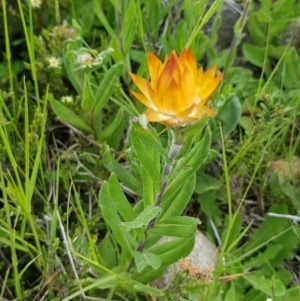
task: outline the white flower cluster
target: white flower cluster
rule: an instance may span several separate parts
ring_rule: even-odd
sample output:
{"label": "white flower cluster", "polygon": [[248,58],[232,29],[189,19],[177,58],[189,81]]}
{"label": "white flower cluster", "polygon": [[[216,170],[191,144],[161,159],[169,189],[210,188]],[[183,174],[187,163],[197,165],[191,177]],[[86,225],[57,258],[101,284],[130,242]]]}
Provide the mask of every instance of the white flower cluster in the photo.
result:
{"label": "white flower cluster", "polygon": [[49,68],[58,68],[61,63],[61,59],[59,58],[57,58],[53,56],[52,56],[48,58]]}
{"label": "white flower cluster", "polygon": [[32,8],[39,8],[41,6],[42,2],[42,0],[28,0],[28,1]]}
{"label": "white flower cluster", "polygon": [[66,103],[72,103],[74,101],[72,96],[64,96],[61,98],[61,102]]}

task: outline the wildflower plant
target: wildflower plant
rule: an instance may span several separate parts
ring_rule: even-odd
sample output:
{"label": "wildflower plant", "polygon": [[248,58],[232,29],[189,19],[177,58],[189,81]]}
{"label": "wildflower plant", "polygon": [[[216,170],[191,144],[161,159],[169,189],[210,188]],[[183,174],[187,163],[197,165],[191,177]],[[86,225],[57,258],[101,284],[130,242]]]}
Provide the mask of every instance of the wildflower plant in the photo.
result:
{"label": "wildflower plant", "polygon": [[[98,1],[2,0],[1,11],[3,56],[0,65],[0,281],[0,299],[7,300],[158,300],[258,300],[299,300],[299,285],[297,252],[299,248],[299,228],[296,224],[300,210],[299,183],[299,65],[299,0],[258,1],[254,7],[252,1],[231,1],[240,13],[234,27],[227,29],[227,1],[152,0]],[[191,256],[200,217],[202,224],[200,229],[219,246],[216,265],[210,269],[202,268]],[[167,287],[157,278],[166,271],[175,271],[174,262],[179,271]],[[151,287],[154,279],[161,284],[160,288]],[[220,50],[219,42],[230,43]],[[204,70],[199,67],[200,62],[206,62]],[[219,70],[224,70],[225,82]],[[228,40],[227,31],[233,33]],[[278,168],[285,171],[281,176]]]}
{"label": "wildflower plant", "polygon": [[206,105],[211,95],[219,84],[222,78],[222,73],[216,76],[216,66],[214,66],[204,73],[202,67],[197,70],[195,58],[191,50],[184,49],[179,58],[174,51],[170,55],[165,58],[164,64],[151,52],[148,53],[148,63],[151,82],[147,81],[140,77],[130,73],[132,79],[143,94],[132,92],[142,103],[148,107],[148,111],[144,112],[149,122],[160,122],[168,126],[184,126],[198,120],[204,115],[210,116],[214,115],[214,111]]}
{"label": "wildflower plant", "polygon": [[[63,101],[56,100],[53,96],[50,100],[53,110],[60,119],[80,130],[87,135],[92,135],[95,140],[103,143],[118,127],[123,119],[124,110],[121,106],[115,117],[107,123],[104,130],[100,121],[102,113],[112,95],[117,87],[119,78],[123,72],[123,63],[118,63],[112,66],[107,69],[107,63],[109,59],[109,55],[114,51],[111,47],[101,52],[83,46],[82,38],[76,37],[67,39],[64,44],[63,57],[62,61],[68,77],[77,93],[80,103],[80,108],[83,113],[79,114],[64,104],[71,102],[64,98]],[[100,85],[97,84],[98,78],[94,75],[100,70],[104,72],[96,75],[102,77]]]}
{"label": "wildflower plant", "polygon": [[[205,162],[210,152],[211,138],[211,132],[207,124],[208,118],[215,113],[207,104],[213,92],[219,87],[223,74],[217,73],[215,65],[206,72],[196,68],[196,61],[191,50],[184,49],[179,58],[175,52],[167,56],[163,64],[153,53],[148,52],[148,66],[150,77],[150,82],[131,73],[131,77],[142,93],[132,92],[148,109],[144,114],[142,120],[146,120],[148,124],[134,119],[130,128],[130,136],[131,148],[127,152],[133,166],[137,166],[137,171],[142,183],[142,188],[131,183],[128,189],[133,189],[138,200],[134,208],[130,204],[120,185],[119,179],[126,185],[123,172],[111,164],[108,168],[113,172],[108,181],[103,183],[99,195],[99,205],[104,219],[111,231],[110,236],[113,243],[122,247],[118,255],[120,268],[132,273],[132,277],[144,283],[148,283],[163,273],[170,264],[189,254],[192,249],[199,219],[181,215],[187,206],[194,191],[196,179],[196,172]],[[148,122],[159,122],[167,125],[167,145],[163,144],[160,136],[155,128]],[[163,236],[172,237],[170,241],[158,242]],[[103,157],[110,156],[109,151]]]}

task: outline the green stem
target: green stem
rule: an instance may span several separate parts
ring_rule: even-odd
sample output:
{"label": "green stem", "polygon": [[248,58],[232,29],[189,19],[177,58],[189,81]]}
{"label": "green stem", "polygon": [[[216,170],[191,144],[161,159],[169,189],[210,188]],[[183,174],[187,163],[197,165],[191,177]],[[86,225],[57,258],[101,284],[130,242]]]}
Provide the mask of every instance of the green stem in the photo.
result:
{"label": "green stem", "polygon": [[[182,143],[178,144],[177,142],[182,140],[183,135],[181,131],[177,131],[179,132],[173,132],[174,134],[172,144],[171,144],[168,156],[169,158],[168,162],[166,162],[163,168],[162,175],[162,179],[159,192],[157,193],[155,201],[154,206],[161,206],[162,199],[165,191],[169,182],[166,178],[172,171],[174,163],[175,158],[178,154],[180,151],[182,147]],[[157,217],[154,217],[148,224],[145,230],[145,239],[139,243],[138,248],[137,246],[137,251],[142,252],[142,249],[143,250],[149,234],[148,232],[155,224]],[[133,257],[127,268],[128,273],[130,271],[134,264],[134,259]]]}
{"label": "green stem", "polygon": [[[11,245],[10,247],[11,251],[12,265],[14,276],[14,280],[15,290],[17,297],[18,300],[22,300],[22,290],[19,275],[18,263],[18,259],[16,249],[16,232],[12,225],[11,218],[11,214],[12,210],[11,210],[10,206],[5,189],[2,190],[3,194],[4,208],[6,213],[7,221],[7,229],[9,232],[9,236]],[[2,168],[2,165],[0,163],[0,186],[5,188],[6,183],[5,182],[4,176],[4,172]]]}
{"label": "green stem", "polygon": [[35,89],[35,95],[37,103],[38,108],[40,111],[40,103],[39,90],[38,86],[36,69],[35,58],[34,47],[33,34],[33,30],[32,9],[29,3],[29,31],[27,28],[22,7],[21,0],[18,0],[18,5],[20,13],[22,23],[26,42],[30,61],[31,71]]}
{"label": "green stem", "polygon": [[223,164],[225,179],[226,187],[226,191],[228,204],[228,208],[229,224],[233,223],[232,222],[232,202],[230,188],[230,183],[228,169],[226,157],[225,146],[223,133],[222,128],[220,122],[219,124],[221,136],[222,146],[222,150]]}
{"label": "green stem", "polygon": [[16,121],[17,118],[16,113],[16,102],[14,90],[13,79],[13,75],[11,61],[10,41],[9,36],[7,18],[6,4],[6,0],[2,0],[3,18],[4,31],[5,39],[5,49],[7,64],[8,73],[9,81],[9,91],[11,95],[12,99],[12,107],[13,117]]}

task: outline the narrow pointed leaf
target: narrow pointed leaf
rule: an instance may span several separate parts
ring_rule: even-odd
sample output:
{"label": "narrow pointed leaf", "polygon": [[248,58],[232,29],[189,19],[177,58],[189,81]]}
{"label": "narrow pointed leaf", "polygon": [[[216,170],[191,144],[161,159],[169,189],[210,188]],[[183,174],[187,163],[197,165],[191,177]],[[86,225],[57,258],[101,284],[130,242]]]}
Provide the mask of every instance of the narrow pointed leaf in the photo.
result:
{"label": "narrow pointed leaf", "polygon": [[154,150],[166,159],[168,158],[168,154],[166,150],[162,145],[161,141],[157,133],[156,129],[149,125],[148,125],[147,129],[144,129],[139,122],[134,122],[132,126],[136,131],[139,134],[140,138],[148,148],[150,148]]}
{"label": "narrow pointed leaf", "polygon": [[128,231],[132,229],[140,228],[143,226],[148,225],[148,223],[160,213],[161,209],[161,208],[156,206],[154,207],[147,206],[144,210],[134,221],[130,222],[124,222],[120,223],[120,228],[124,231]]}
{"label": "narrow pointed leaf", "polygon": [[88,76],[85,76],[85,80],[84,85],[82,96],[82,103],[81,105],[83,110],[86,112],[91,111],[94,106],[96,102],[95,96],[90,83]]}
{"label": "narrow pointed leaf", "polygon": [[148,252],[142,252],[134,251],[133,254],[138,272],[141,272],[146,266],[150,266],[155,270],[159,268],[161,264],[161,260],[158,255]]}
{"label": "narrow pointed leaf", "polygon": [[63,48],[63,60],[64,66],[68,76],[68,78],[79,95],[82,93],[82,86],[77,73],[76,75],[75,68],[75,59],[76,51],[80,48],[82,47],[82,41],[79,39],[75,40],[68,40],[64,43]]}
{"label": "narrow pointed leaf", "polygon": [[59,118],[68,123],[76,128],[84,131],[88,133],[93,133],[93,129],[89,126],[85,119],[80,116],[76,114],[65,106],[65,105],[60,102],[50,98],[50,103],[52,108],[54,112]]}
{"label": "narrow pointed leaf", "polygon": [[152,151],[148,149],[150,148],[144,142],[140,135],[135,126],[132,126],[131,129],[130,133],[132,145],[135,153],[139,162],[151,178],[155,186],[155,189],[158,190],[160,186],[160,173],[159,171],[153,162]]}
{"label": "narrow pointed leaf", "polygon": [[101,132],[97,133],[98,141],[103,142],[113,134],[122,121],[123,115],[123,109],[121,108],[113,119]]}
{"label": "narrow pointed leaf", "polygon": [[[109,187],[110,193],[112,200],[113,200],[118,212],[125,221],[126,222],[130,222],[134,220],[137,216],[128,200],[127,199],[123,191],[120,186],[116,175],[112,174],[108,182],[109,183]],[[140,229],[136,229],[135,231],[138,236],[139,236],[140,240],[144,240],[144,232]]]}
{"label": "narrow pointed leaf", "polygon": [[118,81],[123,71],[123,63],[117,63],[117,64],[111,67],[106,73],[100,84],[99,88],[97,90],[95,95],[96,101],[96,103],[93,109],[93,112],[94,116],[95,116],[101,112],[107,103],[109,99],[115,90],[116,86],[116,84]]}
{"label": "narrow pointed leaf", "polygon": [[134,244],[134,241],[130,234],[131,233],[121,231],[119,225],[121,221],[116,209],[115,205],[111,197],[109,189],[109,185],[106,181],[105,183],[103,183],[99,194],[98,203],[103,217],[105,221],[112,231],[114,237],[121,246],[124,253],[128,261],[131,259],[131,253],[132,251],[131,244]]}
{"label": "narrow pointed leaf", "polygon": [[109,187],[110,195],[113,200],[118,211],[125,221],[131,221],[135,219],[136,215],[132,207],[126,197],[120,186],[116,175],[113,173],[110,178],[108,182],[109,183]]}
{"label": "narrow pointed leaf", "polygon": [[196,177],[195,174],[189,178],[184,184],[177,195],[173,198],[172,198],[165,202],[163,197],[162,208],[162,212],[159,218],[159,220],[161,220],[172,217],[179,216],[187,206],[190,200],[192,194],[193,194],[196,181]]}
{"label": "narrow pointed leaf", "polygon": [[193,238],[188,239],[182,238],[178,238],[160,243],[159,243],[148,249],[146,250],[149,252],[153,253],[157,255],[161,258],[162,262],[162,266],[167,265],[169,265],[175,262],[182,257],[185,257],[189,255],[193,248],[195,240],[194,236]]}
{"label": "narrow pointed leaf", "polygon": [[111,172],[114,172],[120,180],[124,185],[132,190],[139,195],[142,195],[141,188],[141,183],[134,177],[132,173],[127,170],[119,163],[117,161],[112,155],[109,149],[108,149],[104,152],[103,157],[103,163],[106,168]]}
{"label": "narrow pointed leaf", "polygon": [[146,250],[157,255],[158,255],[161,260],[161,267],[156,270],[148,266],[143,271],[139,273],[135,273],[132,277],[140,282],[144,283],[148,283],[152,281],[164,273],[164,272],[169,265],[174,263],[178,261],[182,257],[187,257],[194,247],[195,237],[188,239],[183,238],[179,238],[172,240],[160,243],[158,243],[152,247]]}
{"label": "narrow pointed leaf", "polygon": [[155,224],[155,226],[149,230],[149,233],[158,235],[163,236],[179,237],[186,238],[191,238],[195,236],[197,227],[197,223],[199,222],[199,219],[194,218],[185,216],[176,216],[178,217],[173,217],[166,219],[163,220]]}
{"label": "narrow pointed leaf", "polygon": [[132,43],[137,29],[137,25],[136,10],[137,10],[135,1],[130,1],[126,12],[123,19],[122,33],[123,39],[122,38],[125,56],[127,55],[129,51],[132,47]]}
{"label": "narrow pointed leaf", "polygon": [[[210,130],[207,130],[204,136],[191,150],[186,156],[179,160],[176,166],[174,171],[172,172],[176,174],[174,179],[170,183],[167,188],[162,201],[168,201],[173,195],[179,191],[186,181],[191,181],[191,177],[199,168],[206,160],[208,156],[210,148],[211,142],[211,134]],[[183,171],[177,174],[176,173],[178,170],[182,170]]]}

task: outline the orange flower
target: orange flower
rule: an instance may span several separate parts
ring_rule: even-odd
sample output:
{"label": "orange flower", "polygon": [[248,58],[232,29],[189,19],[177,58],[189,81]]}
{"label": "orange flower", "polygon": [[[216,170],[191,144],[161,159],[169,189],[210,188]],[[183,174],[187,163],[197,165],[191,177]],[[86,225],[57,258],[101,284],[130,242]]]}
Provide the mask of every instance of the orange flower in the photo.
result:
{"label": "orange flower", "polygon": [[142,114],[146,115],[148,122],[159,122],[169,126],[184,126],[198,120],[205,114],[212,116],[215,112],[210,108],[206,106],[207,101],[219,84],[222,78],[222,74],[216,75],[216,65],[205,72],[201,68],[197,70],[195,58],[191,50],[184,49],[180,56],[173,51],[170,56],[166,56],[163,64],[152,52],[148,51],[148,66],[150,77],[150,82],[134,74],[130,73],[131,78],[142,93],[130,92],[149,109]]}

